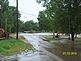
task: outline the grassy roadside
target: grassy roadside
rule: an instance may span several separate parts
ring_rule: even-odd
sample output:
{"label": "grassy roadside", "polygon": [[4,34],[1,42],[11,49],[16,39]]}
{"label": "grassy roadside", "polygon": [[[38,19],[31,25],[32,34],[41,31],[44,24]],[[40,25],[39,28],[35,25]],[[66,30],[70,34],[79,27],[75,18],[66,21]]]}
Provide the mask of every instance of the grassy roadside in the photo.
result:
{"label": "grassy roadside", "polygon": [[53,36],[45,36],[47,42],[48,41],[55,40],[59,40],[59,38],[55,38],[55,36],[53,39]]}
{"label": "grassy roadside", "polygon": [[10,38],[8,39],[0,40],[0,54],[3,55],[11,55],[19,53],[21,51],[29,50],[32,49],[32,45],[31,45],[28,43],[23,42],[21,39],[18,40],[14,38]]}
{"label": "grassy roadside", "polygon": [[47,36],[46,39],[51,40],[55,40],[55,36],[53,39],[53,36]]}
{"label": "grassy roadside", "polygon": [[[71,60],[76,61],[80,61],[80,56],[81,58],[80,54],[81,56],[81,38],[76,38],[74,42],[70,41],[72,40],[65,39],[64,41],[68,41],[66,42],[53,42],[53,44],[54,48],[48,48],[47,50],[52,53],[60,57],[65,61],[73,61]],[[72,54],[75,53],[77,54]],[[54,41],[55,41],[55,40],[54,39]],[[60,39],[60,41],[61,41],[61,40]]]}

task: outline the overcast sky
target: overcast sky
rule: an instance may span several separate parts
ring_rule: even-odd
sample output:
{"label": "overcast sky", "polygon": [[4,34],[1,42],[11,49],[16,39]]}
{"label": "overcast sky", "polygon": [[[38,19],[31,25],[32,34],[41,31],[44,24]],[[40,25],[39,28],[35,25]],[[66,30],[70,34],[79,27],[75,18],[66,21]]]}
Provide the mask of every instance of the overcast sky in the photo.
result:
{"label": "overcast sky", "polygon": [[[21,14],[21,20],[25,21],[24,22],[29,20],[33,20],[35,22],[39,21],[37,19],[39,11],[41,11],[45,9],[46,8],[42,7],[42,4],[39,4],[35,1],[37,0],[19,0],[19,10]],[[15,6],[16,4],[16,0],[9,0],[9,4],[12,6]]]}

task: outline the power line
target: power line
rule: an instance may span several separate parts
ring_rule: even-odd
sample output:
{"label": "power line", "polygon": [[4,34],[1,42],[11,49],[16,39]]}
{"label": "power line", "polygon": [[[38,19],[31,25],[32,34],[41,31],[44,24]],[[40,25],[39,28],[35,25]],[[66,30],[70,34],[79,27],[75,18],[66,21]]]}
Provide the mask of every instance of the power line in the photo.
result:
{"label": "power line", "polygon": [[10,3],[8,4],[11,4],[15,3],[15,0],[14,0]]}
{"label": "power line", "polygon": [[19,11],[27,15],[35,16],[36,18],[36,15],[28,13],[21,11]]}

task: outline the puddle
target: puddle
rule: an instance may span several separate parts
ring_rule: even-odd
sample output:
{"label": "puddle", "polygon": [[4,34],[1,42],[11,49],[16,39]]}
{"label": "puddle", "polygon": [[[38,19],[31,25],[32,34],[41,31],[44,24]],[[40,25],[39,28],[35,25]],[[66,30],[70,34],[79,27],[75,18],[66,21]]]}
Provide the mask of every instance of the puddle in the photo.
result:
{"label": "puddle", "polygon": [[[33,34],[24,34],[24,33],[20,35],[23,35],[28,41],[29,43],[32,44],[34,48],[37,49],[35,51],[32,50],[28,52],[22,52],[21,54],[13,55],[14,56],[6,57],[6,58],[2,59],[2,61],[5,61],[6,60],[6,61],[57,61],[56,58],[54,57],[55,55],[52,54],[52,53],[49,52],[45,48],[51,48],[51,44],[47,42],[45,42],[39,37],[39,35],[49,35],[48,33],[41,34],[41,33],[35,34],[34,32]],[[50,35],[51,35],[51,34]]]}
{"label": "puddle", "polygon": [[[62,40],[58,40],[60,41],[59,43],[57,39],[57,41],[51,42],[54,46],[54,48],[47,48],[47,50],[56,55],[60,57],[65,61],[81,61],[81,49],[80,45],[81,47],[81,42],[76,43],[75,41],[75,43],[71,42],[67,42],[69,41],[64,39]],[[63,55],[63,53],[64,53],[64,54]],[[73,55],[73,53],[74,53],[74,54]]]}

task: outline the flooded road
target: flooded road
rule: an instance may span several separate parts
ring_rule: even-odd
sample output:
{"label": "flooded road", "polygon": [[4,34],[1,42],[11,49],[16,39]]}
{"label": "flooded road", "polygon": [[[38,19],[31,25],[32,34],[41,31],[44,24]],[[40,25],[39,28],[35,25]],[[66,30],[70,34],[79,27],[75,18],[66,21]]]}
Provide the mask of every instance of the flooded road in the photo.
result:
{"label": "flooded road", "polygon": [[79,40],[75,39],[75,41],[73,42],[70,40],[66,39],[63,39],[59,40],[54,40],[50,42],[56,47],[52,48],[47,48],[47,50],[56,55],[60,57],[65,61],[81,61],[81,39]]}
{"label": "flooded road", "polygon": [[[25,37],[24,38],[27,40],[25,42],[29,43],[28,42],[34,47],[31,51],[27,51],[27,50],[18,54],[11,56],[7,56],[1,59],[0,60],[1,61],[81,61],[81,57],[80,59],[81,55],[81,42],[80,41],[81,39],[77,40],[77,38],[75,42],[71,42],[73,41],[66,39],[69,37],[65,36],[62,36],[60,37],[61,39],[52,40],[48,41],[46,41],[45,37],[48,36],[54,35],[51,33],[22,33],[18,35]],[[76,53],[76,55],[72,55],[75,53]]]}
{"label": "flooded road", "polygon": [[25,56],[27,58],[24,58],[26,60],[21,60],[22,58],[21,59],[20,57],[20,61],[64,61],[62,59],[55,55],[46,50],[46,48],[52,48],[52,45],[51,44],[47,42],[42,40],[41,38],[43,38],[40,36],[47,35],[52,35],[52,33],[35,33],[31,34],[20,34],[25,37],[25,39],[29,40],[27,41],[31,43],[36,50],[37,51],[33,53],[35,53],[32,57],[32,54],[29,58]]}
{"label": "flooded road", "polygon": [[23,52],[20,54],[15,55],[8,57],[4,58],[6,59],[2,61],[63,61],[61,58],[55,55],[48,51],[47,52],[47,48],[53,48],[53,46],[49,43],[47,41],[43,41],[42,38],[42,36],[47,35],[52,35],[52,33],[31,33],[33,34],[29,33],[21,33],[20,36],[23,36],[27,41],[28,42],[33,45],[33,46],[35,49],[36,50],[32,50],[28,52]]}

